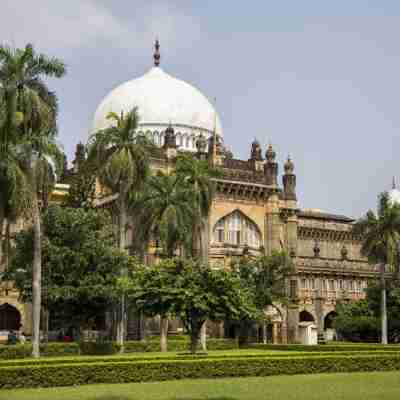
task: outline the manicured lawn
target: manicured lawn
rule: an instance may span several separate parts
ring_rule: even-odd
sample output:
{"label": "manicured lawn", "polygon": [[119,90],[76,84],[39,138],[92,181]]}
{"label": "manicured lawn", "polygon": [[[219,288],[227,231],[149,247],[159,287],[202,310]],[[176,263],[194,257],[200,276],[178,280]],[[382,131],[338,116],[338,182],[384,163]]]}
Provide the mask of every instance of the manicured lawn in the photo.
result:
{"label": "manicured lawn", "polygon": [[262,378],[244,378],[209,380],[188,380],[138,384],[92,385],[71,388],[32,389],[8,390],[0,391],[0,400],[163,400],[201,400],[205,399],[222,400],[321,400],[400,400],[400,372],[396,372],[373,372],[367,373],[278,376]]}

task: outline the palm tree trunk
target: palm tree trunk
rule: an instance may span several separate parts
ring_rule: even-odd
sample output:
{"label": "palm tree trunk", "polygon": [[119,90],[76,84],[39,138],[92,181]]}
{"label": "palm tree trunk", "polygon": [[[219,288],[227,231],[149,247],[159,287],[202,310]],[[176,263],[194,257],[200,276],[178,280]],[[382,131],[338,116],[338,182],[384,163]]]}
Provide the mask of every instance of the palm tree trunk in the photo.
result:
{"label": "palm tree trunk", "polygon": [[[124,351],[125,325],[126,327],[126,299],[124,294],[122,294],[120,299],[119,312],[117,312],[118,319],[117,322],[117,342],[120,347],[120,352],[123,353]],[[119,228],[119,246],[122,251],[126,251],[125,234],[126,225],[127,219],[127,214],[125,201],[123,192],[120,190],[120,197],[119,201],[120,205]],[[124,275],[125,271],[121,271],[121,275]]]}
{"label": "palm tree trunk", "polygon": [[204,218],[203,218],[201,222],[200,232],[199,236],[200,246],[200,257],[203,263],[208,264],[209,258],[209,220],[208,216]]}
{"label": "palm tree trunk", "polygon": [[381,291],[381,343],[384,344],[388,344],[388,336],[387,317],[386,294],[385,270],[385,265],[383,262],[380,267],[380,271]]}
{"label": "palm tree trunk", "polygon": [[200,329],[200,342],[202,350],[205,351],[207,350],[206,342],[207,328],[207,321],[205,321],[202,325]]}
{"label": "palm tree trunk", "polygon": [[5,243],[3,235],[4,226],[5,218],[5,212],[4,207],[2,203],[2,200],[0,200],[0,267],[1,267],[4,261],[3,257],[5,256],[4,253],[6,251],[5,248]]}
{"label": "palm tree trunk", "polygon": [[161,352],[167,352],[167,345],[168,325],[168,319],[167,317],[162,315],[161,317],[160,315],[160,348]]}
{"label": "palm tree trunk", "polygon": [[41,299],[41,230],[40,213],[36,188],[36,182],[35,171],[33,167],[30,168],[32,186],[33,204],[33,247],[33,269],[32,292],[32,356],[36,358],[40,357],[40,333]]}

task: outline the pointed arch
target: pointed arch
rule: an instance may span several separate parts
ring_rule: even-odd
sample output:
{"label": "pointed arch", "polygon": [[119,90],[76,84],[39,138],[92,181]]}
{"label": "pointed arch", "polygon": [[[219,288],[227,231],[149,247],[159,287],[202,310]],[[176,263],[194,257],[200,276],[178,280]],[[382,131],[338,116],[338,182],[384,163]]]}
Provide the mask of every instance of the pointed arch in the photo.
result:
{"label": "pointed arch", "polygon": [[12,305],[8,303],[3,303],[5,304],[0,305],[0,331],[19,330],[21,326],[21,314],[17,308]]}
{"label": "pointed arch", "polygon": [[219,219],[214,226],[213,233],[214,241],[218,243],[225,243],[233,245],[247,245],[251,247],[258,248],[262,245],[262,237],[261,232],[255,222],[254,222],[242,212],[238,208],[232,212]]}

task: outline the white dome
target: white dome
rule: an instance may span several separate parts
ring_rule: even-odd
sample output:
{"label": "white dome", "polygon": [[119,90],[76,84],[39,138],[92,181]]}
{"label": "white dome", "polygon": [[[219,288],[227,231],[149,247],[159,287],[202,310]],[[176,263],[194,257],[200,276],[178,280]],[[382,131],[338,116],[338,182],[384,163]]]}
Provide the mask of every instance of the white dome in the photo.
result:
{"label": "white dome", "polygon": [[393,189],[389,191],[388,196],[389,194],[389,200],[392,205],[395,204],[399,204],[400,206],[400,192],[398,189],[394,188]]}
{"label": "white dome", "polygon": [[145,75],[122,84],[110,92],[99,105],[95,114],[91,133],[111,126],[111,121],[107,120],[107,114],[112,111],[117,113],[130,111],[134,107],[138,107],[139,120],[139,129],[151,135],[156,144],[163,145],[163,132],[171,122],[177,136],[177,143],[180,147],[190,150],[195,150],[195,138],[201,133],[208,138],[213,134],[215,124],[217,134],[222,137],[222,130],[219,118],[212,104],[199,90],[187,83],[171,76],[158,67],[153,67]]}

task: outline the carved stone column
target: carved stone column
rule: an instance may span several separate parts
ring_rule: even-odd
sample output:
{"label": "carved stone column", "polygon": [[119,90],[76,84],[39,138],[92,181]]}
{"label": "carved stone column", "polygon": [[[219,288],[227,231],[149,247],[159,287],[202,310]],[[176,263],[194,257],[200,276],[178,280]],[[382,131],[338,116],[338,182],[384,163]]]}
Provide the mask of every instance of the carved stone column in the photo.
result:
{"label": "carved stone column", "polygon": [[265,227],[265,244],[266,254],[271,254],[273,250],[281,250],[281,236],[282,222],[280,217],[279,208],[279,199],[277,193],[273,193],[269,198],[267,204],[266,216]]}
{"label": "carved stone column", "polygon": [[287,342],[291,344],[294,343],[298,343],[299,337],[299,309],[298,305],[293,303],[288,306],[287,313]]}

